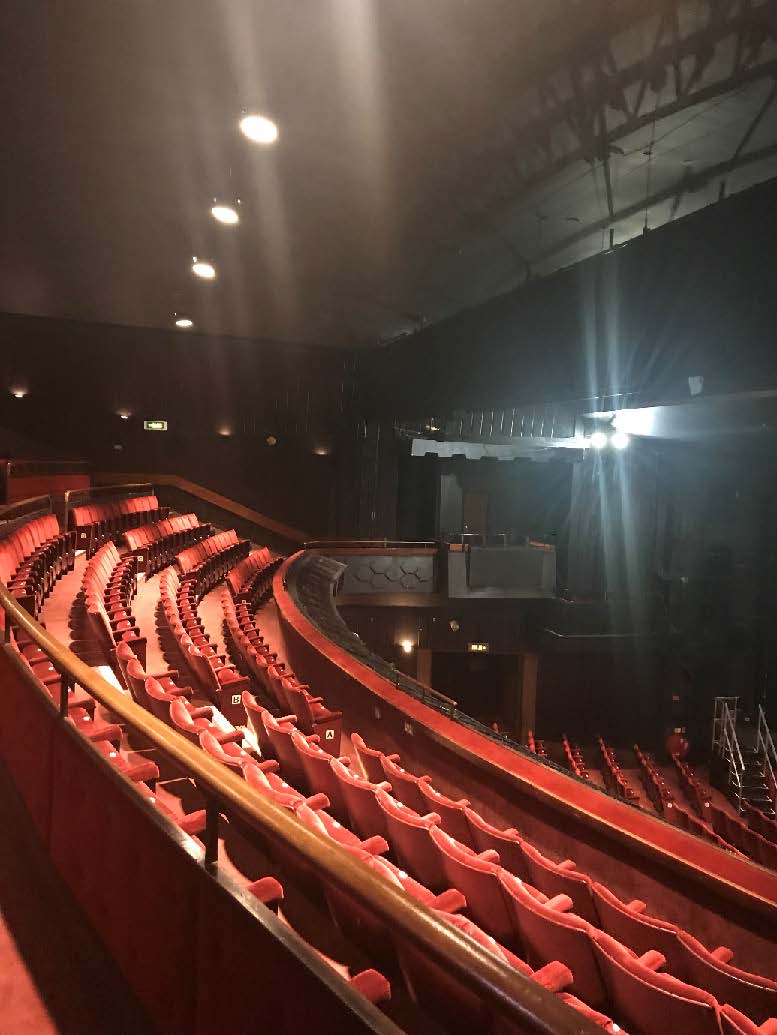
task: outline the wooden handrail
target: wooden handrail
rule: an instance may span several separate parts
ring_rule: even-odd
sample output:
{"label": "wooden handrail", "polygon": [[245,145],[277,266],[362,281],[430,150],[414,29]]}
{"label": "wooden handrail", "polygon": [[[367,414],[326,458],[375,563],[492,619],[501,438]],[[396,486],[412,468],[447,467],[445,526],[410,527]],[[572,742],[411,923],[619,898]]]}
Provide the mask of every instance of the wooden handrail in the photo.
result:
{"label": "wooden handrail", "polygon": [[[268,801],[239,777],[114,687],[47,632],[22,608],[0,581],[0,605],[5,613],[6,633],[9,620],[27,632],[61,673],[65,673],[99,702],[193,776],[202,791],[221,806],[239,813],[251,824],[288,844],[329,881],[386,921],[388,931],[396,931],[415,946],[428,953],[464,984],[502,1013],[522,1023],[528,1031],[554,1035],[595,1035],[600,1029],[556,996],[503,962],[368,867],[331,839],[323,838],[285,810]],[[6,642],[5,651],[13,650]]]}
{"label": "wooden handrail", "polygon": [[[114,484],[113,480],[118,479],[139,480],[154,484],[177,488],[229,512],[254,524],[267,529],[292,542],[302,544],[311,538],[309,533],[280,522],[196,483],[172,474],[126,473],[120,474],[99,472],[93,475],[93,481],[96,485],[107,484]],[[121,488],[121,484],[116,484],[116,488]]]}
{"label": "wooden handrail", "polygon": [[38,496],[29,498],[0,506],[0,522],[14,519],[25,516],[33,511],[45,508],[51,511],[51,496],[48,494]]}

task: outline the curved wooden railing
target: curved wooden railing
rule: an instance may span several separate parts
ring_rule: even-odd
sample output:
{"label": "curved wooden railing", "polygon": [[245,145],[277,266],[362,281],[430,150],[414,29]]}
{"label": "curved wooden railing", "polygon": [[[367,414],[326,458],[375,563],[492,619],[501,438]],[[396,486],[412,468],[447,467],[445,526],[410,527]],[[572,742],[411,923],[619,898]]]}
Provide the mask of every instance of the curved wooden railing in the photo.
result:
{"label": "curved wooden railing", "polygon": [[[267,801],[246,783],[111,685],[54,638],[19,605],[0,582],[0,607],[4,613],[5,637],[7,642],[12,623],[25,630],[48,656],[63,678],[82,688],[129,727],[147,739],[169,759],[193,777],[207,801],[206,865],[215,866],[218,813],[237,814],[259,831],[287,845],[324,878],[382,920],[392,932],[428,954],[480,998],[528,1032],[567,1035],[593,1035],[599,1029],[554,995],[513,969],[368,868],[333,841],[323,838],[284,810]],[[12,650],[6,641],[3,649]]]}

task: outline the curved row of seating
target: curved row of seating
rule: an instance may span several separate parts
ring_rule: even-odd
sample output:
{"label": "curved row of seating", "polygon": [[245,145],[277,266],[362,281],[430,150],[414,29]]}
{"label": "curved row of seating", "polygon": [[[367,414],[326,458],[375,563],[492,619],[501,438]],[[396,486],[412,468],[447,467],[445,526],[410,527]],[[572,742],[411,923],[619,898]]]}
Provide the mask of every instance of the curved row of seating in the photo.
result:
{"label": "curved row of seating", "polygon": [[123,542],[130,552],[137,556],[139,571],[145,571],[147,577],[154,574],[172,562],[176,555],[185,548],[210,536],[212,530],[210,525],[201,523],[194,513],[170,516],[162,521],[144,525],[125,531],[122,537]]}
{"label": "curved row of seating", "polygon": [[[349,772],[348,759],[334,759],[296,729],[296,715],[277,720],[246,694],[243,702],[264,756],[277,757],[290,784],[327,796],[334,816],[349,821],[352,829],[363,838],[385,837],[401,867],[434,892],[452,887],[464,892],[469,918],[506,946],[521,944],[535,963],[542,948],[568,965],[592,977],[591,960],[598,969],[600,988],[579,977],[572,986],[593,1009],[607,1002],[621,1004],[622,1016],[641,1030],[654,1030],[644,1024],[648,1015],[657,1021],[668,1005],[678,1022],[696,1017],[691,1027],[676,1030],[716,1031],[725,1011],[703,985],[709,979],[687,964],[671,975],[654,972],[666,962],[656,953],[649,957],[653,967],[639,969],[621,944],[606,941],[607,932],[596,906],[594,882],[576,871],[572,862],[553,864],[514,831],[499,831],[478,816],[465,800],[455,802],[433,788],[429,777],[416,777],[402,769],[395,758],[367,748],[355,732],[351,737],[367,774],[366,781]],[[761,1021],[777,1010],[777,984],[729,966],[730,949],[713,954],[675,925],[659,921],[684,938],[704,964],[715,968],[713,983],[722,1001],[746,1007]],[[494,873],[500,880],[504,869],[527,888],[548,898],[542,904],[553,916],[534,906],[544,916],[545,934],[522,938],[494,893]],[[282,676],[270,664],[264,672],[264,688],[275,694],[282,685]],[[590,944],[587,956],[580,937],[565,933],[569,930],[581,931]],[[641,995],[624,992],[629,973]],[[619,973],[620,992],[606,982]],[[764,1014],[757,1000],[761,992],[768,1005]],[[558,896],[567,896],[554,907],[547,904]],[[262,635],[255,622],[251,622],[254,634]],[[567,958],[560,949],[569,940]],[[558,925],[565,934],[549,933]],[[245,616],[243,630],[250,628]]]}
{"label": "curved row of seating", "polygon": [[137,560],[131,555],[121,557],[114,543],[109,541],[95,553],[85,568],[83,580],[83,590],[87,614],[91,626],[96,636],[110,656],[119,642],[129,643],[140,660],[144,663],[146,654],[146,639],[141,636],[131,609],[131,603],[137,591]]}
{"label": "curved row of seating", "polygon": [[235,602],[226,587],[222,592],[221,601],[228,637],[247,674],[257,682],[282,711],[293,713],[300,728],[307,734],[316,734],[323,739],[328,753],[339,754],[342,726],[342,712],[326,709],[322,698],[311,695],[307,685],[300,682],[270,648],[256,626],[250,605],[245,601]]}
{"label": "curved row of seating", "polygon": [[49,514],[34,519],[23,524],[0,542],[0,578],[7,586],[9,590],[33,615],[37,615],[43,601],[60,577],[73,568],[75,556],[75,535],[71,533],[61,533],[57,516]]}
{"label": "curved row of seating", "polygon": [[230,571],[227,576],[227,585],[235,601],[249,603],[256,609],[262,599],[271,592],[273,575],[282,561],[281,557],[273,557],[268,548],[264,547],[253,552]]}
{"label": "curved row of seating", "polygon": [[127,529],[164,519],[168,516],[169,508],[160,506],[158,498],[154,495],[127,498],[103,503],[92,503],[71,508],[69,512],[69,527],[76,532],[77,549],[84,549],[89,557],[106,541],[114,539]]}
{"label": "curved row of seating", "polygon": [[249,540],[239,540],[236,531],[232,529],[211,536],[180,552],[176,557],[176,563],[183,579],[196,579],[204,593],[223,579],[236,561],[247,556],[250,549]]}
{"label": "curved row of seating", "polygon": [[566,734],[562,734],[562,749],[567,767],[577,776],[582,779],[590,780],[590,776],[587,767],[582,751],[578,746],[572,744]]}
{"label": "curved row of seating", "polygon": [[639,796],[622,772],[612,749],[604,741],[600,736],[598,742],[601,759],[600,767],[606,788],[612,793],[626,801],[635,802],[639,801]]}
{"label": "curved row of seating", "polygon": [[777,822],[751,803],[743,799],[742,805],[744,814],[747,822],[750,828],[771,842],[777,845]]}
{"label": "curved row of seating", "polygon": [[711,808],[711,825],[716,834],[725,840],[735,848],[758,863],[771,869],[777,870],[777,845],[754,830],[738,816],[733,816],[712,803]]}
{"label": "curved row of seating", "polygon": [[[322,836],[331,837],[370,863],[389,848],[383,838],[362,838],[347,825],[347,817],[334,811],[324,793],[302,794],[278,774],[279,764],[269,744],[266,730],[286,730],[292,718],[276,720],[263,709],[266,722],[256,727],[264,744],[264,750],[246,740],[247,731],[233,727],[212,707],[198,707],[190,702],[192,690],[177,684],[175,671],[148,677],[126,644],[116,650],[116,659],[125,684],[138,702],[144,704],[189,739],[198,743],[211,757],[243,774],[249,784],[283,807],[292,809],[300,819]],[[547,987],[562,990],[573,980],[567,969],[555,962],[536,974],[529,966],[494,941],[464,917],[454,916],[450,920],[527,975],[534,977]],[[379,859],[380,872],[427,904],[439,909],[460,909],[465,903],[460,893],[432,894],[387,860]],[[351,979],[346,971],[343,975],[356,988],[374,1002],[381,1003],[390,997],[390,984],[378,970],[370,969]],[[412,984],[413,992],[427,1008],[432,1005],[436,987],[433,981],[427,997],[423,986],[429,983],[429,975],[424,973],[423,963],[408,958],[408,974],[419,973]],[[265,905],[278,909],[285,889],[267,877],[248,885],[248,889],[259,896]],[[354,907],[330,888],[323,888],[327,899],[345,930],[354,923]],[[335,761],[331,756],[317,748],[318,736],[304,737],[295,726],[294,733],[310,752]],[[578,1003],[580,1009],[598,1018],[597,1014]],[[267,895],[267,884],[272,884],[274,894]],[[145,675],[142,692],[137,681]],[[243,694],[256,707],[251,694]],[[335,967],[342,974],[342,964]],[[375,948],[364,944],[364,950]]]}
{"label": "curved row of seating", "polygon": [[548,753],[546,749],[544,741],[535,739],[532,730],[527,730],[527,746],[530,751],[540,757],[548,759]]}
{"label": "curved row of seating", "polygon": [[684,792],[719,841],[731,850],[740,852],[762,865],[777,870],[777,844],[737,816],[733,816],[713,803],[711,790],[678,755],[673,755],[674,766]]}
{"label": "curved row of seating", "polygon": [[[226,656],[211,642],[198,613],[197,604],[217,569],[227,563],[220,554],[208,555],[208,563],[190,571],[188,581],[182,581],[174,567],[165,568],[159,576],[159,584],[163,616],[174,638],[185,663],[200,689],[228,716],[240,715],[240,695],[248,685],[248,679],[242,677]],[[230,552],[232,547],[228,545],[224,553]],[[200,581],[200,574],[205,580],[204,586]]]}

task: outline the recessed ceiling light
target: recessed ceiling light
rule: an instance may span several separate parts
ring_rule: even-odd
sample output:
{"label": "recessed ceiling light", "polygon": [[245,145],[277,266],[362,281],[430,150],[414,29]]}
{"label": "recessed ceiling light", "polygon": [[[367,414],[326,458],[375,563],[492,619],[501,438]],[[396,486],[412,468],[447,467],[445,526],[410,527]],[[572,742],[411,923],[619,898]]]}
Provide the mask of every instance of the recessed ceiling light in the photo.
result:
{"label": "recessed ceiling light", "polygon": [[256,143],[266,145],[273,144],[277,139],[279,134],[277,124],[265,116],[257,114],[248,114],[240,120],[240,130],[247,138]]}
{"label": "recessed ceiling light", "polygon": [[211,209],[211,213],[214,218],[221,223],[227,225],[234,225],[239,223],[239,215],[237,211],[234,207],[227,205],[215,204]]}
{"label": "recessed ceiling light", "polygon": [[201,279],[212,280],[216,278],[216,272],[215,268],[211,263],[199,260],[195,257],[192,264],[192,272]]}
{"label": "recessed ceiling light", "polygon": [[186,317],[177,317],[175,320],[175,326],[182,329],[188,329],[193,327],[193,321]]}

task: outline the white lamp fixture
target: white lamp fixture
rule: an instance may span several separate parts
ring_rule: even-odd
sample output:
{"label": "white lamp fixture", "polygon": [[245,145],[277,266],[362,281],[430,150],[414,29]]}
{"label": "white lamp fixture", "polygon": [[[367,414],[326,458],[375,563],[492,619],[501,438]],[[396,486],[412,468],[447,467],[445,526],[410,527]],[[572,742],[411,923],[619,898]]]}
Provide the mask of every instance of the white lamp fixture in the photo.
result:
{"label": "white lamp fixture", "polygon": [[269,118],[257,113],[250,113],[241,118],[239,125],[241,131],[245,137],[255,143],[267,146],[275,143],[278,138],[279,132],[276,123]]}
{"label": "white lamp fixture", "polygon": [[219,222],[225,225],[235,225],[239,223],[239,213],[235,207],[218,203],[214,203],[210,210],[213,217]]}
{"label": "white lamp fixture", "polygon": [[192,264],[192,272],[199,278],[207,280],[214,280],[216,277],[216,271],[214,266],[209,262],[198,260],[195,255]]}

